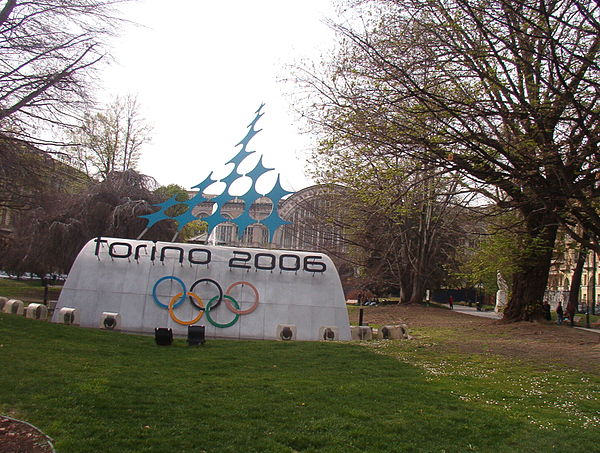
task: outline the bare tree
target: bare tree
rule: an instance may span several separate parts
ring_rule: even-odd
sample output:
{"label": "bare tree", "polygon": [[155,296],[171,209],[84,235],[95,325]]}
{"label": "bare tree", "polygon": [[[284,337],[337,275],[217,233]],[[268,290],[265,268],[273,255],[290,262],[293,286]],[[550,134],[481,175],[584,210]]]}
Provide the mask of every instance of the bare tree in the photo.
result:
{"label": "bare tree", "polygon": [[125,0],[45,0],[35,1],[5,0],[0,2],[0,127],[3,133],[20,134],[22,138],[29,139],[40,122],[60,125],[71,122],[72,117],[88,94],[91,68],[107,54],[106,38],[113,34],[119,21],[116,17],[115,6]]}
{"label": "bare tree", "polygon": [[[160,201],[152,191],[157,186],[153,179],[132,170],[124,172],[113,172],[102,182],[88,180],[85,188],[76,192],[70,191],[66,185],[47,184],[46,189],[37,201],[36,207],[21,214],[16,224],[14,233],[4,241],[0,262],[2,268],[16,272],[33,272],[41,274],[52,272],[66,273],[84,244],[95,236],[112,236],[126,238],[134,238],[144,229],[145,221],[138,216],[153,212],[152,204]],[[154,240],[168,240],[174,233],[177,226],[162,222],[147,233],[148,238]]]}
{"label": "bare tree", "polygon": [[391,156],[377,155],[373,148],[369,154],[363,150],[348,149],[341,155],[316,151],[314,175],[320,182],[334,185],[330,195],[331,202],[328,209],[321,208],[319,218],[329,220],[341,234],[345,252],[339,257],[350,261],[361,270],[363,287],[377,293],[399,289],[401,302],[413,303],[423,301],[426,288],[434,288],[441,283],[456,260],[456,248],[465,235],[462,222],[465,211],[462,207],[468,200],[460,191],[460,185],[456,176],[422,166],[419,162],[408,159],[397,159]]}
{"label": "bare tree", "polygon": [[141,153],[142,146],[150,141],[151,128],[140,115],[140,105],[135,97],[129,95],[123,98],[118,97],[104,109],[98,112],[87,112],[80,127],[72,132],[73,140],[76,144],[72,156],[74,163],[83,169],[89,175],[99,176],[103,180],[112,172],[123,172],[130,169],[135,169]]}
{"label": "bare tree", "polygon": [[509,303],[504,313],[505,320],[522,320],[542,317],[541,306],[558,226],[562,224],[577,238],[577,224],[600,236],[600,218],[597,208],[599,163],[597,159],[600,127],[600,69],[597,64],[600,47],[600,12],[596,2],[575,0],[540,0],[533,3],[513,0],[375,0],[358,2],[358,20],[349,20],[346,25],[333,25],[342,37],[340,50],[324,75],[304,70],[299,77],[307,89],[306,111],[330,151],[343,153],[348,147],[370,145],[377,153],[410,157],[463,176],[474,187],[503,206],[517,208],[524,222],[527,240],[518,261]]}

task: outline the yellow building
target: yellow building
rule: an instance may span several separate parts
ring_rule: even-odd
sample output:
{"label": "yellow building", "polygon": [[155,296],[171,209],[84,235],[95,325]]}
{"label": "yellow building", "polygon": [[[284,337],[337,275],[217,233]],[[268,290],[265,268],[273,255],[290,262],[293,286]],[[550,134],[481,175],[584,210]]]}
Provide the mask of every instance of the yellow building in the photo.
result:
{"label": "yellow building", "polygon": [[[569,294],[579,252],[579,248],[572,240],[566,239],[557,248],[556,255],[551,267],[547,286],[546,299],[554,309],[559,300],[565,307],[568,301]],[[588,303],[592,313],[597,313],[598,297],[600,294],[600,255],[590,250],[587,252],[581,278],[581,284],[578,299],[579,303],[578,308],[580,312],[587,312]]]}

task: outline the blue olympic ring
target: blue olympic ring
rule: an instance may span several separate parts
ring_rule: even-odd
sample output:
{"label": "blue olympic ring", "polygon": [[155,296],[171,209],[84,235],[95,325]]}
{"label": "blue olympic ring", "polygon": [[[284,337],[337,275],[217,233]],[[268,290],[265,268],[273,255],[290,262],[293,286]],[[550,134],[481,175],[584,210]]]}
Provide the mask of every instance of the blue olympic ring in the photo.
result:
{"label": "blue olympic ring", "polygon": [[177,303],[173,304],[173,308],[180,306],[186,299],[186,287],[183,281],[177,277],[173,276],[166,276],[159,279],[154,285],[152,292],[153,298],[156,304],[161,308],[168,309],[168,305],[164,304],[158,300],[156,293],[157,286],[163,281],[169,279],[177,281],[181,285],[182,289],[182,295]]}

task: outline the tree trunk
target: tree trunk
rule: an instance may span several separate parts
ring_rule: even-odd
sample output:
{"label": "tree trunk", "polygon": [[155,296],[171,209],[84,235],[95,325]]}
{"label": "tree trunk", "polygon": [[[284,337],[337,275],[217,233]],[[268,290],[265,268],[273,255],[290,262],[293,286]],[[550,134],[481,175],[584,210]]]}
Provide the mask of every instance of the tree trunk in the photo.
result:
{"label": "tree trunk", "polygon": [[575,268],[573,274],[570,286],[570,290],[568,302],[565,312],[569,313],[576,313],[579,300],[579,296],[581,284],[581,279],[585,262],[587,257],[587,249],[583,245],[579,251]]}
{"label": "tree trunk", "polygon": [[518,265],[518,270],[513,276],[512,293],[504,313],[503,320],[507,322],[542,320],[543,314],[542,302],[547,283],[558,226],[555,222],[549,219],[549,215],[532,209],[527,217],[527,226],[529,237],[526,243],[527,247],[522,252]]}

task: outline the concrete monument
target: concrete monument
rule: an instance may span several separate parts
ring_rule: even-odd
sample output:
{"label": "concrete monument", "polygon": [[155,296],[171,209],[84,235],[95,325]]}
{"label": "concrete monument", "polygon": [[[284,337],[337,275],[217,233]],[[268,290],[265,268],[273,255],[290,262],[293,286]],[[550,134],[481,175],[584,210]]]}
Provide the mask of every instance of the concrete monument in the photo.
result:
{"label": "concrete monument", "polygon": [[[53,321],[132,332],[151,333],[157,328],[171,328],[174,334],[186,335],[188,326],[204,324],[206,337],[294,340],[350,340],[350,330],[343,292],[337,271],[330,259],[324,254],[265,249],[238,248],[164,242],[142,241],[142,236],[157,222],[168,219],[177,222],[179,232],[189,222],[200,219],[207,223],[209,235],[219,224],[228,221],[236,225],[240,238],[248,226],[262,223],[271,239],[278,227],[287,223],[278,214],[279,201],[290,192],[281,187],[279,174],[269,192],[259,194],[256,183],[259,178],[273,170],[262,165],[262,156],[249,171],[243,163],[254,151],[247,148],[250,141],[259,131],[254,128],[262,115],[261,105],[240,144],[242,149],[226,163],[230,168],[228,175],[218,180],[212,178],[213,172],[195,187],[199,192],[184,203],[173,198],[157,205],[158,211],[142,217],[147,220],[146,229],[134,240],[99,237],[88,242],[76,259],[60,296]],[[220,209],[233,198],[242,199],[245,210],[234,219],[225,219]],[[265,197],[271,200],[273,208],[268,216],[260,220],[252,217],[251,206],[258,200]],[[212,213],[201,217],[193,215],[193,207],[206,202],[214,203]],[[252,183],[244,194],[232,195],[231,186],[244,178]],[[186,206],[185,212],[174,217],[166,213],[174,205]],[[219,182],[223,191],[214,197],[205,193]]]}
{"label": "concrete monument", "polygon": [[175,334],[186,335],[188,325],[205,325],[207,338],[322,340],[325,327],[338,336],[335,340],[350,340],[350,330],[345,300],[338,274],[331,260],[324,254],[275,250],[208,246],[204,245],[103,238],[96,238],[88,243],[78,255],[62,291],[53,318],[53,322],[64,322],[60,315],[68,308],[76,309],[78,325],[97,328],[100,322],[104,323],[107,312],[118,321],[120,331],[151,333],[158,327],[172,328]]}

